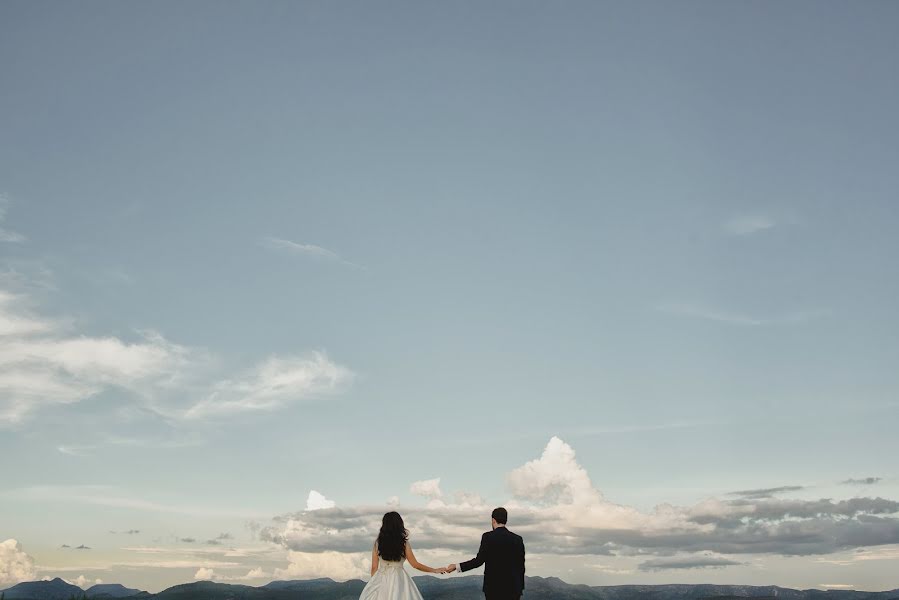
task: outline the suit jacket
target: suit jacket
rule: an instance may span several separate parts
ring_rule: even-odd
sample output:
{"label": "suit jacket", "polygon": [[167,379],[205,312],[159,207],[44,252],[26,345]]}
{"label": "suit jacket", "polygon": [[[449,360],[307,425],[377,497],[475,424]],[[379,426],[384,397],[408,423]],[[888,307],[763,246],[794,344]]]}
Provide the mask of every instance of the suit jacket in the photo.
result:
{"label": "suit jacket", "polygon": [[483,588],[484,594],[516,596],[521,595],[524,588],[525,560],[525,549],[522,537],[508,530],[504,527],[498,527],[494,530],[483,534],[477,556],[473,559],[459,564],[460,573],[485,565]]}

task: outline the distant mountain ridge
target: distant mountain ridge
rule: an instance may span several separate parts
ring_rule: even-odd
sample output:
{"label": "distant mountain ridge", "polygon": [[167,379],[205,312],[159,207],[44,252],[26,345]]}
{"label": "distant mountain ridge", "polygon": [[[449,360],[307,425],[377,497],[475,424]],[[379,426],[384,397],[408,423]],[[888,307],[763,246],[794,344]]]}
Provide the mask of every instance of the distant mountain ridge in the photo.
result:
{"label": "distant mountain ridge", "polygon": [[[52,600],[129,598],[133,600],[357,600],[365,582],[361,580],[339,582],[329,579],[274,581],[260,587],[204,581],[176,585],[155,594],[125,587],[119,584],[99,584],[85,590],[57,578],[52,580],[20,583],[3,591],[3,600]],[[558,578],[527,577],[524,600],[734,600],[742,598],[759,600],[899,600],[899,590],[872,592],[849,590],[799,590],[774,586],[692,584],[591,586],[567,583]],[[414,578],[426,600],[469,600],[481,598],[482,576],[459,577],[444,579],[428,576]]]}

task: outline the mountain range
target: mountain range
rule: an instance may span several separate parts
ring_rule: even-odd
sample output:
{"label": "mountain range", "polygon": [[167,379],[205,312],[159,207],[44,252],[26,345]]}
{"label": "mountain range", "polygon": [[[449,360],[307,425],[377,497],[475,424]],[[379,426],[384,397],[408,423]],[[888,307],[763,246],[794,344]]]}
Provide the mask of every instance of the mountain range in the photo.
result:
{"label": "mountain range", "polygon": [[[275,581],[259,587],[203,581],[177,585],[154,594],[116,584],[99,584],[85,590],[58,578],[50,580],[20,583],[0,592],[3,600],[106,600],[126,597],[132,600],[357,600],[365,583],[360,580],[337,582],[330,579]],[[899,590],[872,592],[849,590],[800,590],[775,586],[690,584],[593,586],[566,583],[558,578],[528,577],[523,600],[736,600],[742,598],[759,600],[899,600]],[[474,576],[443,579],[422,575],[414,579],[426,600],[468,600],[481,598],[482,577]]]}

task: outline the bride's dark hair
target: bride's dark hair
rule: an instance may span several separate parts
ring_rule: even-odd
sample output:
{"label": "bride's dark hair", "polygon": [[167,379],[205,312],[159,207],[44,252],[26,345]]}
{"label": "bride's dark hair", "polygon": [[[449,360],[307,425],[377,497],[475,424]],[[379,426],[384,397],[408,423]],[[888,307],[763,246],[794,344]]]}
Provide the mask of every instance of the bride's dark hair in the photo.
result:
{"label": "bride's dark hair", "polygon": [[398,512],[392,511],[387,513],[383,516],[381,528],[377,540],[378,552],[379,556],[385,560],[392,561],[398,561],[405,557],[405,546],[408,539],[408,531],[405,529],[403,520]]}

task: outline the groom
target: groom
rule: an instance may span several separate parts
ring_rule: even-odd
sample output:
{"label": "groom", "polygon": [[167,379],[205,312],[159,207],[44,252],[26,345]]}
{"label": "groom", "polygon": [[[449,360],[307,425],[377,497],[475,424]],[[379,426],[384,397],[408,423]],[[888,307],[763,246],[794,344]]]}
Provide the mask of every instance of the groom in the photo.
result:
{"label": "groom", "polygon": [[522,594],[524,587],[525,559],[525,549],[522,537],[508,530],[506,526],[508,515],[505,508],[500,507],[493,510],[491,517],[492,531],[483,534],[477,555],[474,559],[457,564],[450,564],[447,568],[447,572],[459,571],[464,572],[485,565],[483,591],[487,600],[518,600]]}

